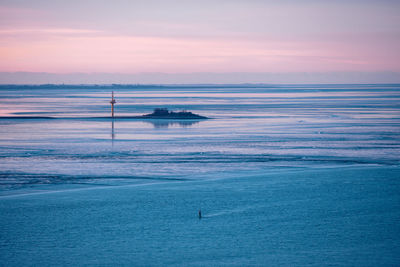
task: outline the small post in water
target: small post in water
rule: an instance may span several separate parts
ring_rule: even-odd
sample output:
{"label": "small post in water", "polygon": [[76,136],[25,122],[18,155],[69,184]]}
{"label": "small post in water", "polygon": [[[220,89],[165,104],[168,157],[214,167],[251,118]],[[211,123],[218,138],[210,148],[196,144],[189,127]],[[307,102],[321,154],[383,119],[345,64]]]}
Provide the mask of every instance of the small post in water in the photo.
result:
{"label": "small post in water", "polygon": [[111,108],[112,118],[114,118],[114,105],[116,102],[114,98],[114,93],[112,90],[112,100],[110,101],[111,105]]}
{"label": "small post in water", "polygon": [[201,210],[199,210],[198,213],[199,220],[200,219],[202,218]]}

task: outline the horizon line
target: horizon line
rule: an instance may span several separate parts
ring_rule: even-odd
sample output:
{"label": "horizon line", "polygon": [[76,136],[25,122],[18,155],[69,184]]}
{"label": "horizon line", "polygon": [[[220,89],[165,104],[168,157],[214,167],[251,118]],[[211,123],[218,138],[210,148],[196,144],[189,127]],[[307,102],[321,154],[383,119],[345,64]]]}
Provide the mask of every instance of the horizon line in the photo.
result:
{"label": "horizon line", "polygon": [[51,86],[64,87],[76,87],[81,86],[94,87],[98,86],[105,87],[142,87],[161,87],[184,86],[198,86],[202,87],[209,86],[223,87],[230,86],[263,86],[292,85],[327,85],[331,86],[340,85],[400,85],[400,82],[394,82],[364,83],[177,83],[173,84],[165,83],[109,83],[44,83],[38,84],[28,83],[24,84],[6,83],[2,84],[0,81],[0,87],[13,86],[17,87],[21,86],[38,87]]}

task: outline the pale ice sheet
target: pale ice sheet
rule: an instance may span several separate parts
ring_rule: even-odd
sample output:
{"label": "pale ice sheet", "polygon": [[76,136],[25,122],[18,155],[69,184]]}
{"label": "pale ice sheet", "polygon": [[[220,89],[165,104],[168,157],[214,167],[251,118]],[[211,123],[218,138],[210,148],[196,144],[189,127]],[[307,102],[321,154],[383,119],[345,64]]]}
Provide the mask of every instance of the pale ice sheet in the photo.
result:
{"label": "pale ice sheet", "polygon": [[[335,167],[357,165],[372,165],[397,166],[399,161],[400,150],[400,92],[397,85],[319,85],[293,86],[226,86],[216,87],[208,86],[131,87],[23,87],[3,86],[0,90],[1,113],[13,116],[51,116],[70,119],[44,120],[4,119],[0,121],[0,146],[1,190],[9,190],[29,189],[37,185],[86,183],[91,185],[106,179],[117,182],[126,181],[137,182],[142,176],[151,179],[209,179],[216,175],[231,175],[237,173],[264,173],[281,168],[296,168]],[[153,107],[167,107],[174,110],[185,109],[213,118],[205,121],[181,122],[153,120],[149,121],[125,120],[78,119],[82,117],[105,115],[109,113],[110,90],[114,90],[117,101],[116,108],[117,115],[137,115],[151,112]]]}
{"label": "pale ice sheet", "polygon": [[[1,116],[53,116],[61,119],[52,120],[0,119],[0,266],[54,265],[199,266],[282,266],[329,265],[356,266],[399,265],[400,173],[400,91],[398,85],[328,85],[246,86],[95,87],[52,87],[0,86]],[[117,100],[116,111],[118,115],[136,115],[150,113],[154,107],[165,107],[175,110],[184,109],[213,118],[202,122],[157,121],[81,119],[87,117],[109,115],[110,93],[113,89]],[[196,215],[200,208],[205,218],[199,220]]]}

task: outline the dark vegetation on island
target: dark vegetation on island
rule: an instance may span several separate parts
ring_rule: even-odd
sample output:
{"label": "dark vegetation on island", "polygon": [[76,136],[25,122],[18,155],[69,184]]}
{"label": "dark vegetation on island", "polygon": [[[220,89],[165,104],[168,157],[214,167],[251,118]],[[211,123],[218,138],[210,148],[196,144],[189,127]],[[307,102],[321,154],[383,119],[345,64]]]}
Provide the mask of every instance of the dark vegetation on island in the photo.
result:
{"label": "dark vegetation on island", "polygon": [[155,109],[154,109],[153,113],[144,115],[143,116],[139,116],[139,118],[158,119],[207,119],[207,117],[195,114],[191,112],[185,111],[173,112],[175,111],[170,111],[166,108],[157,108]]}

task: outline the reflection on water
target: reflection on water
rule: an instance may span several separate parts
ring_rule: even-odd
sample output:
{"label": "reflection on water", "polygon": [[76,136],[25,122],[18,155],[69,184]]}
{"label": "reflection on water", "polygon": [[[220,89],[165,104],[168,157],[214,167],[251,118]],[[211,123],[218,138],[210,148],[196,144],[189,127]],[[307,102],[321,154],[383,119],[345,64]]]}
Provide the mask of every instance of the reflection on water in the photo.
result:
{"label": "reflection on water", "polygon": [[147,120],[146,123],[150,123],[151,124],[155,127],[153,128],[166,128],[175,126],[184,127],[189,127],[200,122],[200,120]]}
{"label": "reflection on water", "polygon": [[111,133],[112,141],[112,145],[114,146],[115,133],[114,128],[114,119],[112,119],[112,129]]}
{"label": "reflection on water", "polygon": [[[202,121],[200,120],[170,120],[163,119],[159,120],[141,120],[141,123],[142,122],[153,125],[154,129],[166,129],[170,127],[181,127],[183,128],[190,127]],[[114,147],[114,141],[116,137],[115,121],[113,118],[111,121],[111,136],[112,144]]]}

